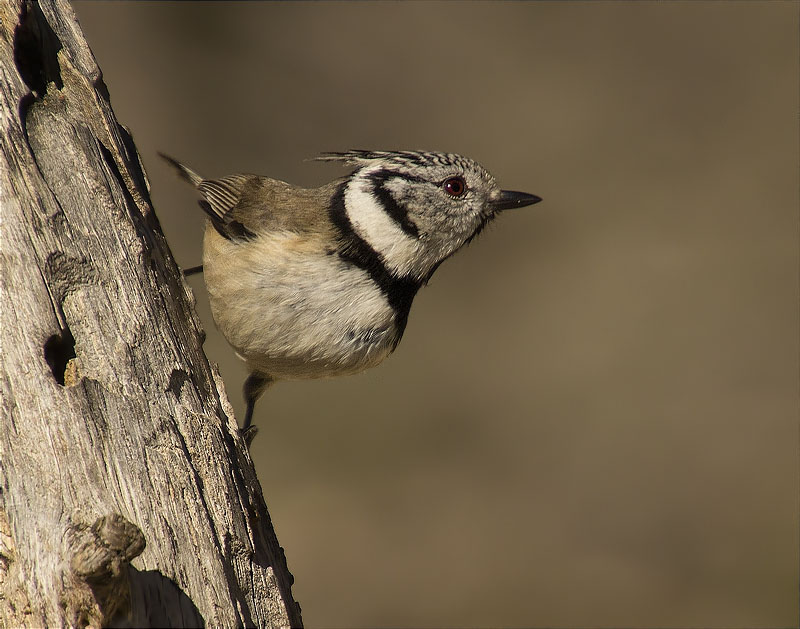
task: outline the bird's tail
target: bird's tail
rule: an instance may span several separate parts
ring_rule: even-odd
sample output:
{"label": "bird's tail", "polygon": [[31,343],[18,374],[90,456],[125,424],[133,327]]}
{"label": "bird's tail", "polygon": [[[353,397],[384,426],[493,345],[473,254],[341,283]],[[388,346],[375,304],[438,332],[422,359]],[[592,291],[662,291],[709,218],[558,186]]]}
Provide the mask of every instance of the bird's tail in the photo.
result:
{"label": "bird's tail", "polygon": [[158,155],[174,168],[177,173],[180,177],[196,187],[203,181],[202,177],[188,167],[169,156],[158,151]]}

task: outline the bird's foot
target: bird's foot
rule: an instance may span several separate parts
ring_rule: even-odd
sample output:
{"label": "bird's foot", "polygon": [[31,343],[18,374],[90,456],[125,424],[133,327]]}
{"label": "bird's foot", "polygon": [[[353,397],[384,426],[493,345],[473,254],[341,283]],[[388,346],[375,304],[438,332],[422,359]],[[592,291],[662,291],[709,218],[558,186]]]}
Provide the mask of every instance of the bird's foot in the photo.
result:
{"label": "bird's foot", "polygon": [[258,432],[258,427],[254,425],[250,425],[250,426],[244,429],[240,429],[239,432],[245,443],[248,448],[249,449],[254,438]]}

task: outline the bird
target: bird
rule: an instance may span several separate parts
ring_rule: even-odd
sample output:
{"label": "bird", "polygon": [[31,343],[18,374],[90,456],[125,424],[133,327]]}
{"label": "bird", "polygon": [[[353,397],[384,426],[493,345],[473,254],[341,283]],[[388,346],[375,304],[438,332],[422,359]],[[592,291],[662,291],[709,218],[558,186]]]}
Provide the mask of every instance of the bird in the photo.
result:
{"label": "bird", "polygon": [[256,428],[252,423],[256,400],[275,381],[320,378],[354,374],[379,364],[396,349],[404,333],[414,297],[444,261],[475,238],[499,213],[541,202],[539,195],[500,189],[492,175],[475,160],[453,153],[407,150],[358,150],[322,153],[316,160],[340,162],[349,168],[350,173],[316,188],[302,188],[279,180],[251,174],[237,174],[209,180],[170,156],[158,153],[200,196],[198,203],[207,216],[201,266],[192,270],[203,272],[215,324],[250,371],[243,388],[246,410],[242,431],[249,445]]}

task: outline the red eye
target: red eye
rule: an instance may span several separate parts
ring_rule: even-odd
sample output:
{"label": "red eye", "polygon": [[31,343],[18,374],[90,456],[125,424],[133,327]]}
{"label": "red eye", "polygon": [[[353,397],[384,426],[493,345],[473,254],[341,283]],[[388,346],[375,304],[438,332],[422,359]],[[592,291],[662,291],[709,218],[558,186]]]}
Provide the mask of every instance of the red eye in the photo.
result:
{"label": "red eye", "polygon": [[445,180],[442,184],[442,186],[446,193],[454,197],[462,196],[466,191],[466,182],[461,176],[454,176]]}

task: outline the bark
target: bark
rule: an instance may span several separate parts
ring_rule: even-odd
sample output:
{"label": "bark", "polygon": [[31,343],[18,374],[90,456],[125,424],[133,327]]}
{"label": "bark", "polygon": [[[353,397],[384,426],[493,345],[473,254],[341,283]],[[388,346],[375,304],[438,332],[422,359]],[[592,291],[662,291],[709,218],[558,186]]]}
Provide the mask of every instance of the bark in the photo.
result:
{"label": "bark", "polygon": [[115,120],[102,76],[66,0],[0,0],[0,354],[0,627],[83,626],[299,626],[302,618],[290,591],[292,579],[275,536],[256,475],[218,375],[203,353],[203,330],[194,311],[192,296],[175,264],[150,203],[148,183],[130,134]]}

